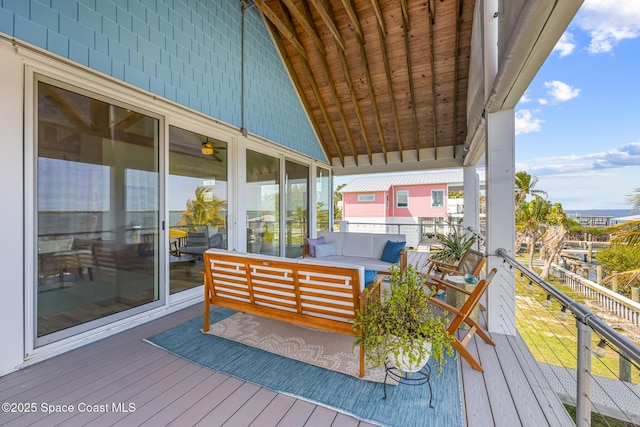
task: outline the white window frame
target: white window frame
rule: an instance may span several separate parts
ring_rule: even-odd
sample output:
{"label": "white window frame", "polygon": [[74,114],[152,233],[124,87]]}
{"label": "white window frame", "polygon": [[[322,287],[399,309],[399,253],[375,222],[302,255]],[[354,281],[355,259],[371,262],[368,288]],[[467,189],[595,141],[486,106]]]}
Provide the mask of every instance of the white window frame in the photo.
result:
{"label": "white window frame", "polygon": [[[438,208],[445,207],[445,203],[444,194],[445,190],[443,189],[432,189],[431,192],[431,207],[434,208]],[[434,194],[436,193],[438,192],[442,193],[442,199],[441,197],[442,203],[441,205],[437,205],[434,203],[435,197],[434,199]]]}
{"label": "white window frame", "polygon": [[[396,208],[408,208],[409,206],[409,190],[396,190],[396,195],[395,200],[396,204]],[[406,205],[400,205],[401,194],[402,194],[404,199],[406,199]]]}
{"label": "white window frame", "polygon": [[375,202],[376,200],[376,195],[374,194],[369,193],[367,194],[358,194],[357,197],[357,201],[360,202]]}

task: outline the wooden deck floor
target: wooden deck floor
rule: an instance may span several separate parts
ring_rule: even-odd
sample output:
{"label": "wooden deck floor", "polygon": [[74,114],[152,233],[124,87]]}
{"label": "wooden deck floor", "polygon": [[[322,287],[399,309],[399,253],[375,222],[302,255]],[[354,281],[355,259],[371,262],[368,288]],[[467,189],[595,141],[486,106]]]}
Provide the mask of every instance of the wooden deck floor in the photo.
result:
{"label": "wooden deck floor", "polygon": [[[351,417],[308,402],[277,393],[195,365],[148,344],[141,340],[202,314],[200,304],[37,364],[0,378],[0,401],[21,404],[35,403],[37,410],[33,413],[0,413],[0,425],[15,426],[85,426],[121,425],[126,426],[190,426],[194,425],[215,426],[370,426]],[[559,426],[574,425],[549,387],[520,337],[494,336],[498,346],[493,347],[480,343],[471,345],[485,369],[485,373],[476,372],[463,362],[461,368],[467,422],[468,426]],[[53,405],[74,404],[74,413],[59,412],[49,415],[42,412],[42,403]],[[108,404],[110,412],[78,412],[79,403]],[[112,412],[112,404],[120,404],[131,412]]]}

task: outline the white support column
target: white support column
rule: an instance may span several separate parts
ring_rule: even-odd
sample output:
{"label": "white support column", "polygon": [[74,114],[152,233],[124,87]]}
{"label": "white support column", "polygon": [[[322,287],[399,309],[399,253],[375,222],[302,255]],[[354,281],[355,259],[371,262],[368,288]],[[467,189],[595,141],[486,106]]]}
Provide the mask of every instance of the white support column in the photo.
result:
{"label": "white support column", "polygon": [[470,227],[474,230],[480,232],[479,209],[479,203],[480,193],[479,178],[476,172],[476,166],[467,166],[463,168],[463,182],[464,202],[463,225],[465,230]]}
{"label": "white support column", "polygon": [[515,133],[514,110],[510,109],[487,114],[486,184],[487,216],[487,251],[489,255],[487,265],[489,270],[498,266],[498,273],[487,290],[488,322],[489,331],[510,335],[515,335],[515,272],[509,268],[499,268],[503,266],[502,259],[494,255],[497,248],[504,248],[510,256],[514,257],[515,233],[515,210],[514,193],[515,171]]}

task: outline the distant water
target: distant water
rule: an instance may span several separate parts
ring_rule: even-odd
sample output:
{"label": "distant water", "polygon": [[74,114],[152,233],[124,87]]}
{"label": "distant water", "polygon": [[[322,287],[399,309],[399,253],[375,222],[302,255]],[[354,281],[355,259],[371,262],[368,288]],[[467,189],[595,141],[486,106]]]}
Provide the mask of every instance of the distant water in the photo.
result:
{"label": "distant water", "polygon": [[633,213],[630,209],[594,209],[590,210],[564,210],[570,216],[574,216],[577,214],[585,216],[607,216],[616,218],[617,217],[630,216],[628,215],[640,214],[637,212]]}

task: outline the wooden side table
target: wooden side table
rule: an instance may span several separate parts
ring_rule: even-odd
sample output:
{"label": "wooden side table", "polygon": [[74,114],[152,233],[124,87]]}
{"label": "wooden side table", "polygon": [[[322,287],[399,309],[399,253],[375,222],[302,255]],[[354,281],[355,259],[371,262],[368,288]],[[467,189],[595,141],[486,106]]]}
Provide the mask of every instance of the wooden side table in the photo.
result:
{"label": "wooden side table", "polygon": [[[446,294],[446,303],[456,308],[460,309],[464,304],[469,296],[461,292],[458,292],[452,289],[447,289]],[[444,277],[446,282],[471,293],[475,288],[476,284],[467,283],[463,275],[448,275]],[[479,321],[479,304],[477,304],[470,314],[470,318],[477,322]],[[461,327],[466,329],[470,328],[464,322]]]}

